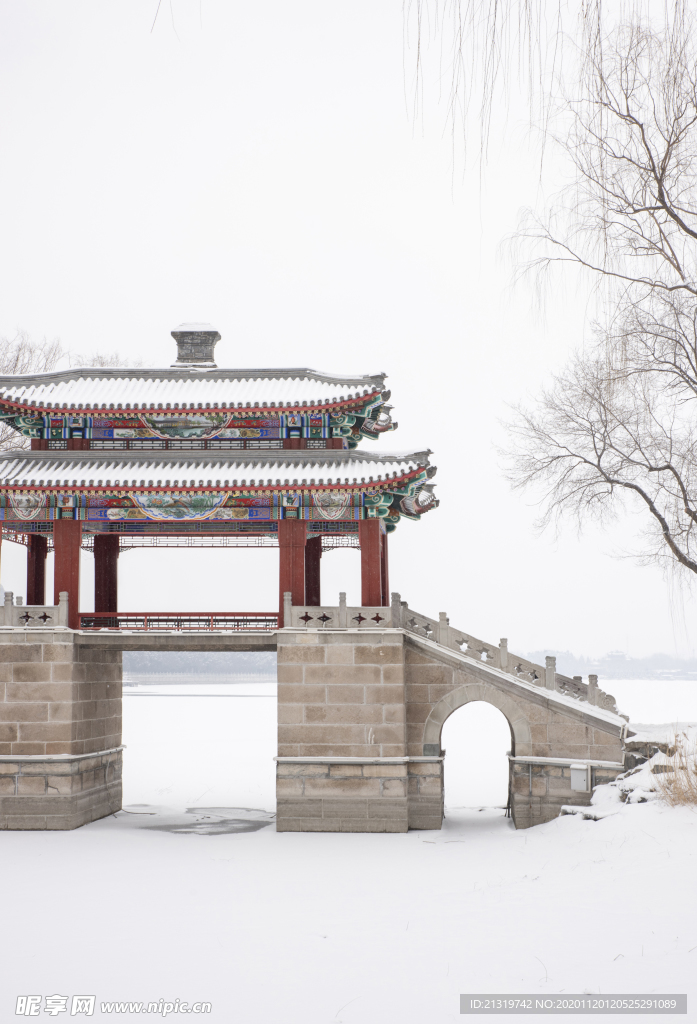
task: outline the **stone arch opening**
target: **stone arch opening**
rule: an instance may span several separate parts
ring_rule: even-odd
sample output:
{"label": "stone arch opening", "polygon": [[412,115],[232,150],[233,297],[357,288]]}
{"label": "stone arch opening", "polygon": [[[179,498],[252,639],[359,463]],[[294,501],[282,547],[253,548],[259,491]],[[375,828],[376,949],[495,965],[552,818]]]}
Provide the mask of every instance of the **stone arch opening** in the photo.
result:
{"label": "stone arch opening", "polygon": [[[432,708],[424,727],[423,744],[423,751],[425,755],[441,754],[443,726],[453,713],[466,705],[477,702],[489,704],[502,713],[510,731],[510,752],[512,756],[529,753],[531,749],[531,727],[519,704],[490,684],[481,682],[464,683],[441,698]],[[446,805],[448,804],[447,781],[447,763],[444,763],[444,796]],[[510,791],[505,802],[510,803]]]}
{"label": "stone arch opening", "polygon": [[471,683],[457,687],[438,701],[433,707],[424,726],[423,751],[425,755],[437,753],[441,748],[441,733],[444,722],[455,710],[473,701],[483,701],[492,705],[502,712],[509,724],[511,731],[511,752],[513,756],[530,753],[531,735],[530,724],[517,703],[489,683]]}
{"label": "stone arch opening", "polygon": [[471,701],[451,713],[442,725],[441,745],[444,756],[444,795],[445,815],[458,808],[507,807],[509,795],[509,766],[507,757],[514,741],[510,724],[501,711],[489,702]]}

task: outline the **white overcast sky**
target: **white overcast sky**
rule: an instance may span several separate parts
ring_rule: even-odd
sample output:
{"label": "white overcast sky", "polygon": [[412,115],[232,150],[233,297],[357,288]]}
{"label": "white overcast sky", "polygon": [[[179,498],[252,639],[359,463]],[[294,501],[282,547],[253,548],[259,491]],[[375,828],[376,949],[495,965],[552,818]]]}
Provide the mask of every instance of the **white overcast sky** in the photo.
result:
{"label": "white overcast sky", "polygon": [[[527,130],[524,102],[495,115],[488,163],[454,161],[434,48],[425,67],[426,114],[415,127],[409,104],[415,50],[404,44],[402,0],[264,0],[163,0],[152,32],[157,1],[0,0],[0,334],[58,338],[74,352],[115,351],[147,365],[170,365],[176,349],[168,332],[182,321],[208,320],[222,333],[217,363],[230,366],[306,366],[339,373],[387,371],[399,430],[378,442],[383,450],[432,450],[441,505],[417,524],[404,521],[390,540],[391,585],[414,607],[431,615],[446,610],[455,625],[490,642],[507,635],[512,650],[569,649],[577,653],[694,653],[694,604],[654,569],[628,559],[640,520],[630,514],[608,533],[591,528],[580,538],[571,524],[558,536],[535,533],[533,496],[510,492],[493,449],[507,405],[531,394],[583,338],[587,306],[583,286],[549,294],[543,315],[536,311],[533,284],[511,285],[514,268],[500,253],[501,241],[515,229],[519,209],[538,202],[539,153]],[[277,604],[276,552],[131,552],[120,559],[120,605],[123,610],[268,610]],[[323,599],[334,604],[340,588],[358,602],[358,558],[354,552],[335,552],[323,558]],[[24,551],[4,544],[3,585],[25,594]],[[82,608],[91,608],[90,556],[84,556]]]}

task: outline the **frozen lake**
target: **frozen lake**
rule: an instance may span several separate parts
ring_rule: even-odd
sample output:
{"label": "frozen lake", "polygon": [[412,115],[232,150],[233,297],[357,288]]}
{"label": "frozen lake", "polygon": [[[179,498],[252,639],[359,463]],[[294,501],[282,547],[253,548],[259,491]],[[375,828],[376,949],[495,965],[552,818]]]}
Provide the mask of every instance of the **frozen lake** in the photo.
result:
{"label": "frozen lake", "polygon": [[[177,684],[128,686],[124,688],[124,803],[169,803],[177,807],[218,806],[248,806],[272,810],[275,805],[276,701],[273,682],[254,683],[247,680],[239,683],[189,685]],[[458,710],[444,725],[443,744],[446,751],[446,803],[448,807],[506,805],[510,733],[503,715],[491,706],[478,702]],[[619,709],[630,716],[630,722],[647,723],[697,722],[697,681],[618,680],[605,682],[605,688],[617,698]]]}

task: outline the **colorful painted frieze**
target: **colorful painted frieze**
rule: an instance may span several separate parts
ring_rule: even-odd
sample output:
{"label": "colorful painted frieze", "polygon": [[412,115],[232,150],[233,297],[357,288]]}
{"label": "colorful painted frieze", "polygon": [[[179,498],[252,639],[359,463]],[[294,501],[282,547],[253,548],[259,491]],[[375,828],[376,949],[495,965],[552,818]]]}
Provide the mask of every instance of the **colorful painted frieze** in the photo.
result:
{"label": "colorful painted frieze", "polygon": [[61,490],[4,490],[0,497],[0,519],[6,522],[52,521],[59,518],[75,518],[95,523],[142,522],[176,522],[180,523],[209,521],[228,522],[241,521],[262,523],[289,518],[320,522],[354,522],[368,518],[381,518],[388,532],[394,529],[402,515],[415,520],[436,503],[428,479],[428,470],[424,469],[407,479],[380,487],[345,488],[293,488],[250,490],[189,489],[178,491],[132,488],[111,493],[83,488],[76,492]]}
{"label": "colorful painted frieze", "polygon": [[283,412],[275,416],[253,415],[248,412],[163,412],[105,415],[18,415],[7,410],[0,412],[0,417],[23,436],[31,439],[54,441],[76,439],[104,441],[126,439],[232,440],[245,438],[275,440],[296,439],[318,440],[333,438],[345,438],[349,448],[355,448],[363,437],[374,438],[394,426],[383,408],[382,396],[377,396],[350,413]]}

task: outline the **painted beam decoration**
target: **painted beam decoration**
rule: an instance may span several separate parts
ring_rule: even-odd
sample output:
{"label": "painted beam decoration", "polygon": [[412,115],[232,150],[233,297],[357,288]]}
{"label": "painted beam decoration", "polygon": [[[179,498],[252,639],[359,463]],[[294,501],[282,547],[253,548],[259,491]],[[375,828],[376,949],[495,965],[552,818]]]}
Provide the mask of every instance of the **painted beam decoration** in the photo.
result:
{"label": "painted beam decoration", "polygon": [[173,412],[85,415],[14,415],[5,411],[0,417],[23,437],[44,440],[81,439],[225,439],[254,438],[279,440],[297,438],[314,439],[345,438],[349,449],[356,448],[362,438],[374,439],[394,427],[387,413],[381,412],[382,401],[375,399],[360,408],[338,414],[298,412],[280,413],[276,416],[241,414],[224,412],[212,414]]}

